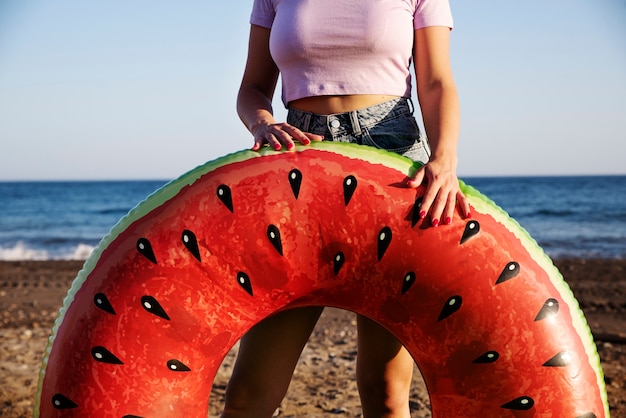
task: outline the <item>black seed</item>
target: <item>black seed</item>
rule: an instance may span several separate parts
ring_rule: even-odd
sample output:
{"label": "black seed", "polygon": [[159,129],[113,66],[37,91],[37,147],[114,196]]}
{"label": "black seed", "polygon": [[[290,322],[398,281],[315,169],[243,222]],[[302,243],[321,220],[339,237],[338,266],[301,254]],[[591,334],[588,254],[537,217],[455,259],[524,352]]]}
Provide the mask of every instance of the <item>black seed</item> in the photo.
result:
{"label": "black seed", "polygon": [[546,300],[544,304],[536,316],[534,320],[537,321],[545,319],[558,313],[559,307],[559,303],[555,298],[551,298]]}
{"label": "black seed", "polygon": [[446,301],[438,318],[438,322],[446,318],[454,313],[460,309],[462,302],[462,296],[456,295],[451,297]]}
{"label": "black seed", "polygon": [[303,176],[301,172],[297,169],[292,169],[289,173],[288,177],[291,188],[295,198],[298,199],[299,194]]}
{"label": "black seed", "polygon": [[123,364],[123,362],[109,351],[105,348],[101,346],[97,346],[92,348],[91,352],[92,356],[96,361],[104,363],[113,364]]}
{"label": "black seed", "polygon": [[125,415],[121,418],[144,418],[144,417],[133,415]]}
{"label": "black seed", "polygon": [[501,405],[501,408],[513,410],[527,410],[531,409],[534,405],[534,400],[531,398],[526,396],[522,396],[511,401],[505,404]]}
{"label": "black seed", "polygon": [[464,232],[461,238],[460,243],[461,244],[465,243],[468,240],[479,233],[480,229],[480,224],[476,221],[474,220],[470,220],[472,221],[467,222]]}
{"label": "black seed", "polygon": [[137,242],[136,247],[139,253],[140,253],[153,263],[156,264],[157,262],[156,257],[153,251],[151,244],[148,239],[144,238],[140,238]]}
{"label": "black seed", "polygon": [[184,230],[182,234],[182,241],[184,245],[198,261],[201,261],[201,257],[198,244],[197,239],[194,233],[188,230]]}
{"label": "black seed", "polygon": [[472,361],[472,363],[483,364],[493,363],[499,359],[499,353],[495,351],[488,351],[483,354],[477,358]]}
{"label": "black seed", "polygon": [[596,414],[592,412],[591,412],[575,417],[578,418],[597,418]]}
{"label": "black seed", "polygon": [[224,205],[228,208],[230,212],[234,212],[231,190],[227,185],[221,184],[223,185],[218,186],[217,191],[217,195]]}
{"label": "black seed", "polygon": [[335,277],[337,275],[344,264],[345,260],[345,257],[343,252],[338,252],[333,259],[333,265]]}
{"label": "black seed", "polygon": [[102,309],[102,310],[113,315],[115,315],[116,314],[110,302],[104,293],[97,293],[94,297],[94,302],[97,308]]}
{"label": "black seed", "polygon": [[567,352],[560,352],[553,357],[549,360],[544,363],[543,366],[548,367],[564,367],[570,364],[571,360],[571,355]]}
{"label": "black seed", "polygon": [[416,277],[415,273],[411,271],[411,272],[406,273],[403,280],[402,289],[402,295],[404,295],[411,287],[414,283],[416,279]]}
{"label": "black seed", "polygon": [[237,280],[239,284],[246,292],[252,296],[253,296],[253,292],[251,282],[248,275],[247,274],[243,272],[239,272],[237,275]]}
{"label": "black seed", "polygon": [[150,313],[167,320],[170,320],[170,318],[162,307],[159,303],[154,297],[150,296],[143,296],[141,299],[141,303],[144,309]]}
{"label": "black seed", "polygon": [[178,360],[174,359],[170,360],[168,360],[167,365],[168,368],[173,371],[178,372],[188,372],[192,370],[187,366]]}
{"label": "black seed", "polygon": [[278,228],[274,225],[269,225],[267,229],[267,236],[271,243],[281,256],[283,255],[283,251],[280,232]]}
{"label": "black seed", "polygon": [[515,277],[519,274],[520,270],[520,265],[516,262],[509,262],[505,267],[501,273],[495,284],[499,284]]}
{"label": "black seed", "polygon": [[413,208],[412,215],[412,227],[413,227],[421,220],[420,215],[420,211],[421,205],[423,201],[423,196],[420,196],[416,198]]}
{"label": "black seed", "polygon": [[78,406],[76,403],[64,396],[60,394],[55,394],[52,398],[52,404],[55,409],[68,409],[77,408]]}
{"label": "black seed", "polygon": [[357,186],[357,182],[356,178],[352,175],[346,176],[343,182],[344,196],[344,202],[346,206],[347,206],[350,201]]}
{"label": "black seed", "polygon": [[388,248],[392,238],[392,233],[391,229],[387,226],[383,227],[378,234],[378,261],[380,261]]}

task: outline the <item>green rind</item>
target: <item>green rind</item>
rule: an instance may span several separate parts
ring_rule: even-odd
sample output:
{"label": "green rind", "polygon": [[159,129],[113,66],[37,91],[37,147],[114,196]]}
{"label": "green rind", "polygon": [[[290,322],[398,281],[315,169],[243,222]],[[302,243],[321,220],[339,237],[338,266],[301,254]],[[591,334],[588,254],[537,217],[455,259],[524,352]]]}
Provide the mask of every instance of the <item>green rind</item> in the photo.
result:
{"label": "green rind", "polygon": [[[201,176],[226,165],[242,162],[263,156],[295,151],[275,151],[267,147],[258,152],[247,150],[239,151],[208,162],[195,168],[160,188],[132,209],[121,219],[101,241],[85,262],[64,299],[63,304],[54,323],[45,352],[40,373],[33,417],[38,418],[41,391],[50,352],[59,328],[63,321],[66,312],[73,301],[76,294],[95,267],[105,249],[130,225],[164,203],[177,195],[183,188],[192,184]],[[471,201],[477,212],[488,213],[497,221],[501,223],[519,239],[532,257],[543,269],[549,272],[551,280],[561,295],[561,299],[569,301],[575,328],[582,339],[588,357],[598,371],[598,386],[602,391],[606,417],[610,417],[603,374],[598,353],[593,342],[593,337],[586,320],[571,290],[550,258],[524,228],[495,203],[476,189],[460,181],[461,190]],[[351,158],[364,160],[372,164],[380,164],[405,173],[410,178],[421,166],[404,157],[386,151],[360,145],[324,141],[314,142],[307,146],[296,146],[296,152],[312,149],[339,154]]]}

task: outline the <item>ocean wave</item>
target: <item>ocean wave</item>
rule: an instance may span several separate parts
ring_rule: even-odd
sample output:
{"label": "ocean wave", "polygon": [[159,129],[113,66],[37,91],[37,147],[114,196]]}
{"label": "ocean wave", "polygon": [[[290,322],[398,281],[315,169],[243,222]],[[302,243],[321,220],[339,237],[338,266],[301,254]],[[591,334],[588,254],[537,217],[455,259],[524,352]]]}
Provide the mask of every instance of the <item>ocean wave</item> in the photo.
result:
{"label": "ocean wave", "polygon": [[115,208],[103,209],[93,212],[99,215],[108,215],[123,216],[128,213],[129,209],[128,207],[125,207],[121,208]]}
{"label": "ocean wave", "polygon": [[42,249],[32,248],[28,246],[23,242],[17,242],[13,247],[0,247],[0,260],[4,261],[51,260],[83,260],[87,259],[95,247],[91,245],[80,243],[75,246],[53,251]]}
{"label": "ocean wave", "polygon": [[530,212],[526,215],[529,216],[554,217],[564,218],[569,217],[580,215],[586,215],[580,213],[580,212],[568,209],[554,209],[542,208]]}

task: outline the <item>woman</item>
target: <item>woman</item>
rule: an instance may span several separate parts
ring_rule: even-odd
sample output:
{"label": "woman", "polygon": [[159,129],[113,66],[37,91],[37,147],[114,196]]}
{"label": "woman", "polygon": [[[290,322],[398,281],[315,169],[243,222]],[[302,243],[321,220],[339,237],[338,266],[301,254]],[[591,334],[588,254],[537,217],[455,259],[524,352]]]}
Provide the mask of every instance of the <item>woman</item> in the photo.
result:
{"label": "woman", "polygon": [[[458,97],[450,66],[449,42],[452,19],[447,0],[254,0],[247,62],[237,100],[238,115],[254,137],[253,151],[265,146],[290,150],[298,143],[307,145],[312,141],[329,140],[351,142],[385,148],[426,164],[407,183],[408,187],[427,184],[420,215],[434,227],[450,223],[458,206],[461,216],[470,217],[469,205],[459,188],[456,172],[459,119]],[[257,325],[242,338],[237,361],[227,390],[224,417],[271,417],[283,398],[300,354],[323,308],[312,307],[293,310],[276,315]],[[404,347],[382,327],[367,318],[357,316],[358,336],[357,379],[364,417],[409,417],[409,392],[414,362]],[[410,64],[413,60],[415,69],[418,98],[431,152],[414,119],[409,99],[411,92]],[[282,100],[289,110],[286,123],[274,120],[271,103],[279,75],[282,75]]]}

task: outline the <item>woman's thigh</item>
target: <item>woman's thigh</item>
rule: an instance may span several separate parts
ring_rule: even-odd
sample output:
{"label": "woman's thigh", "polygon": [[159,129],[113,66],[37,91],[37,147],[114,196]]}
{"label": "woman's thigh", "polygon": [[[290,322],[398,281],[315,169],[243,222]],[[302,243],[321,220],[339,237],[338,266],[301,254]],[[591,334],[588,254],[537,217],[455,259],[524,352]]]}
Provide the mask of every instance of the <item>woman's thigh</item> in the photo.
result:
{"label": "woman's thigh", "polygon": [[323,309],[322,307],[305,307],[279,313],[262,321],[249,330],[241,339],[239,349],[238,356],[229,385],[230,394],[227,398],[240,396],[249,399],[250,391],[255,392],[255,397],[265,393],[269,402],[280,401],[287,389],[301,352],[309,337]]}

